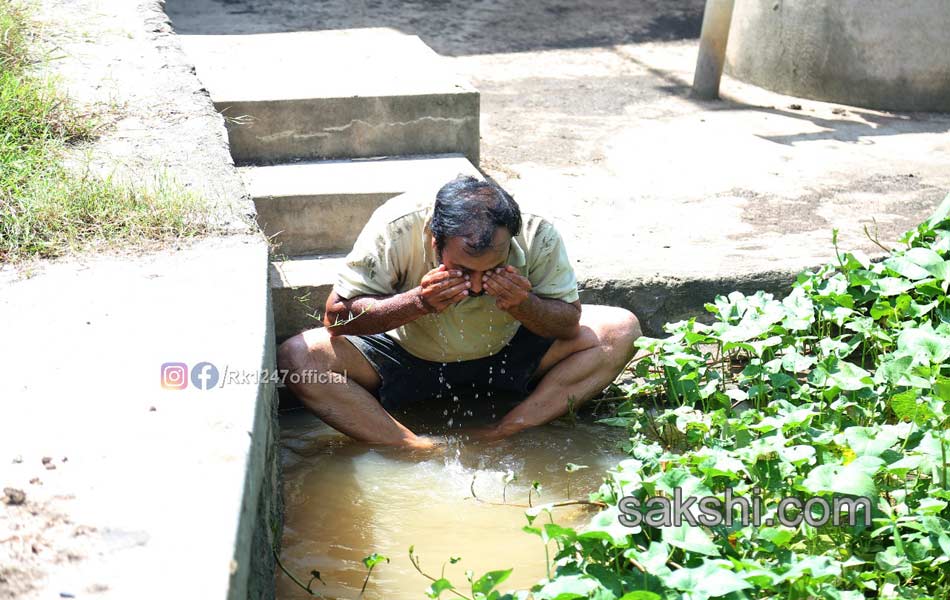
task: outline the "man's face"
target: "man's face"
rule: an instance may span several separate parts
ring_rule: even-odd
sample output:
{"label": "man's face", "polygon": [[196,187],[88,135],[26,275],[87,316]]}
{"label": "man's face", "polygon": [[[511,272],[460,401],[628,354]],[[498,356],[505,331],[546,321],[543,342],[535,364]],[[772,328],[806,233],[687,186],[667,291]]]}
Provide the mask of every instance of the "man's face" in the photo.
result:
{"label": "man's face", "polygon": [[448,238],[439,259],[447,268],[461,271],[464,276],[468,276],[471,283],[468,296],[481,296],[484,292],[482,278],[485,273],[506,264],[509,252],[511,236],[505,227],[499,227],[495,231],[491,246],[479,255],[468,254],[465,238],[459,237]]}

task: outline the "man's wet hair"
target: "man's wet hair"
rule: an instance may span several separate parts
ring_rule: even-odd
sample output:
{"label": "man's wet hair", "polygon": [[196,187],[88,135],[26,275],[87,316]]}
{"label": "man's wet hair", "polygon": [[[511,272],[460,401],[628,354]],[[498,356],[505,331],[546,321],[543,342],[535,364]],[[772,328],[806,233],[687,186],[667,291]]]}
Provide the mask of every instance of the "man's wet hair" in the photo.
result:
{"label": "man's wet hair", "polygon": [[520,209],[513,197],[494,182],[480,180],[473,177],[460,175],[442,187],[437,194],[430,225],[430,229],[435,240],[438,253],[442,252],[448,239],[452,237],[464,237],[466,251],[475,257],[491,247],[496,228],[505,227],[513,238],[520,233],[522,222]]}

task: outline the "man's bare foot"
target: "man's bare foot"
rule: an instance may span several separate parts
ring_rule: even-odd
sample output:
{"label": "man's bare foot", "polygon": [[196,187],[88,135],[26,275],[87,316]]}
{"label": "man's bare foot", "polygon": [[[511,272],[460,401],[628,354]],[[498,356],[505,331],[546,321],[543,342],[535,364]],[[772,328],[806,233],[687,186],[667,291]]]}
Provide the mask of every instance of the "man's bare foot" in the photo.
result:
{"label": "man's bare foot", "polygon": [[403,446],[403,447],[415,450],[429,450],[440,446],[444,446],[444,440],[433,437],[421,435],[417,435],[407,441]]}

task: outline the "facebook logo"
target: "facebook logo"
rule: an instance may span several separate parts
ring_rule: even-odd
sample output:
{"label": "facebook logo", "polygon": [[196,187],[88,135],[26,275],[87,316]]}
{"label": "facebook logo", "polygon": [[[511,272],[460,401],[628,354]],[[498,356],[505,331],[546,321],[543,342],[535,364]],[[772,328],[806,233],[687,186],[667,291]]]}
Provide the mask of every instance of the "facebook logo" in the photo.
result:
{"label": "facebook logo", "polygon": [[219,380],[219,372],[215,365],[209,362],[201,362],[193,366],[190,377],[192,385],[197,388],[203,390],[207,390],[216,386]]}

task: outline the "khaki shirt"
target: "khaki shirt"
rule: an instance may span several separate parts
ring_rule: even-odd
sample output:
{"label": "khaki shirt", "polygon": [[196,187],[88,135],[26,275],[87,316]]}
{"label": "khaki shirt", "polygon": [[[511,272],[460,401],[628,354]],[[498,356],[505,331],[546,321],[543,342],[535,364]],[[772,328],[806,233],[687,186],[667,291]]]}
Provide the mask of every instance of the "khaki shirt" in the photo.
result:
{"label": "khaki shirt", "polygon": [[[436,197],[431,191],[406,193],[389,200],[376,210],[360,234],[337,277],[334,289],[338,296],[348,299],[364,295],[394,295],[417,287],[425,274],[438,266],[428,226]],[[478,297],[468,297],[440,313],[426,315],[386,333],[412,354],[425,360],[443,362],[477,359],[497,353],[511,340],[520,325],[513,317],[495,306],[496,297],[485,294]],[[577,282],[562,239],[552,224],[541,217],[522,209],[522,232],[512,239],[507,262],[530,280],[533,293],[541,297],[559,299],[569,303],[578,300]]]}

